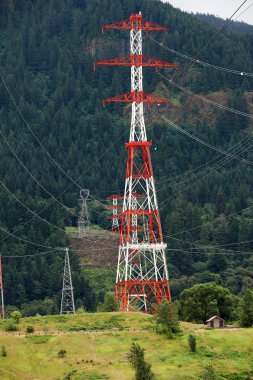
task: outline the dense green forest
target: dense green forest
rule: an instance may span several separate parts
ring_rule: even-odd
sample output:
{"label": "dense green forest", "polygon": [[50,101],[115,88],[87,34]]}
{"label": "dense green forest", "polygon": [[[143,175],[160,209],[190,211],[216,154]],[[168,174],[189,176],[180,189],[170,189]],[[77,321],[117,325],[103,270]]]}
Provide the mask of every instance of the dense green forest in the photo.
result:
{"label": "dense green forest", "polygon": [[[229,32],[235,33],[252,34],[253,32],[253,26],[246,23],[242,21],[236,21],[232,20],[226,29],[226,31],[231,31]],[[206,14],[198,13],[194,15],[201,21],[204,21],[218,28],[223,27],[224,21],[225,20],[221,18],[210,14]],[[235,20],[236,20],[238,16],[237,16]]]}
{"label": "dense green forest", "polygon": [[[7,304],[16,306],[46,297],[59,299],[62,279],[63,251],[37,255],[54,247],[64,247],[68,240],[64,231],[65,225],[76,225],[76,214],[78,210],[79,186],[90,189],[92,197],[89,204],[92,222],[104,228],[110,228],[102,204],[111,193],[123,194],[126,153],[124,145],[128,138],[129,124],[129,108],[115,105],[105,108],[101,107],[103,98],[129,91],[130,69],[105,67],[94,71],[93,61],[128,54],[128,36],[127,32],[111,32],[101,36],[101,26],[128,18],[131,13],[142,11],[144,18],[171,28],[164,41],[161,32],[151,36],[173,49],[193,57],[217,29],[158,0],[5,0],[0,2],[0,136],[0,247],[3,257],[5,296]],[[252,125],[249,118],[212,107],[205,108],[178,90],[170,87],[168,82],[151,68],[144,71],[146,92],[158,91],[172,100],[171,108],[146,109],[149,140],[153,140],[152,157],[165,239],[168,245],[168,261],[173,296],[178,297],[182,290],[197,283],[214,281],[229,288],[234,293],[240,295],[247,288],[253,288],[253,182]],[[223,102],[230,107],[249,114],[253,107],[252,94],[253,78],[235,75],[201,66],[188,65],[181,59],[158,47],[147,35],[145,39],[145,54],[180,64],[175,78],[188,89]],[[234,34],[230,32],[217,36],[201,54],[201,61],[253,74],[253,34]],[[78,258],[72,253],[75,290],[79,305],[94,310],[98,301],[78,265]],[[160,118],[163,113],[195,136],[218,148],[236,155],[236,160],[215,152],[173,129]],[[19,201],[49,223],[47,224],[22,206]],[[35,257],[15,258],[3,256],[20,256],[29,254]],[[165,69],[162,74],[170,78],[172,71]]]}

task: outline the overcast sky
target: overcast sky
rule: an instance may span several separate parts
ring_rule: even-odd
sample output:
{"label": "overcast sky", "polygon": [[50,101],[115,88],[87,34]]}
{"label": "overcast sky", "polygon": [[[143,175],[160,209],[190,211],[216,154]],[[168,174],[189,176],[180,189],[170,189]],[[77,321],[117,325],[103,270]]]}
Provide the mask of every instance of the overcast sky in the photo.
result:
{"label": "overcast sky", "polygon": [[[224,18],[224,19],[230,17],[233,13],[240,5],[244,0],[163,0],[164,2],[168,2],[175,7],[183,10],[188,12],[199,13],[207,13],[215,15]],[[243,21],[252,25],[253,25],[253,6],[252,6],[240,16],[239,15],[248,7],[253,3],[248,0],[242,8],[238,12],[235,16],[234,19],[238,17],[237,21]]]}

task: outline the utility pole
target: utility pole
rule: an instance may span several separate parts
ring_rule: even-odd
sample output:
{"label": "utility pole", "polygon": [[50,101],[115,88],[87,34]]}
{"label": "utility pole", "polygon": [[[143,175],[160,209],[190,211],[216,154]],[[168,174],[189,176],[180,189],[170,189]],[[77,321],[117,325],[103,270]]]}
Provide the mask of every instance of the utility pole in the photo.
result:
{"label": "utility pole", "polygon": [[65,250],[65,261],[64,266],[63,285],[62,290],[61,307],[60,314],[75,314],[75,306],[73,292],[70,263],[69,258],[69,250],[67,247]]}
{"label": "utility pole", "polygon": [[144,56],[142,52],[142,31],[164,31],[169,29],[142,19],[142,13],[131,14],[130,19],[111,24],[103,27],[103,31],[111,29],[130,31],[130,55],[124,57],[111,59],[95,63],[95,67],[100,65],[123,66],[131,67],[131,92],[103,100],[103,104],[107,105],[111,102],[123,102],[132,104],[132,113],[129,142],[125,145],[128,153],[123,208],[120,217],[121,221],[117,272],[115,292],[120,308],[124,311],[138,310],[145,312],[155,312],[154,304],[160,302],[164,299],[171,303],[171,297],[165,252],[166,246],[163,239],[156,192],[150,153],[152,142],[147,140],[146,128],[144,118],[144,103],[151,104],[169,103],[168,99],[160,98],[152,94],[148,94],[143,91],[143,80],[142,67],[164,68],[175,67],[175,64]]}
{"label": "utility pole", "polygon": [[2,270],[2,258],[0,253],[0,283],[1,299],[1,318],[3,319],[5,318],[4,301],[3,287]]}
{"label": "utility pole", "polygon": [[79,237],[83,237],[85,236],[85,232],[90,224],[89,217],[88,209],[87,205],[87,201],[89,196],[89,190],[87,189],[81,189],[80,191],[80,195],[81,209],[80,215],[78,219],[78,227]]}

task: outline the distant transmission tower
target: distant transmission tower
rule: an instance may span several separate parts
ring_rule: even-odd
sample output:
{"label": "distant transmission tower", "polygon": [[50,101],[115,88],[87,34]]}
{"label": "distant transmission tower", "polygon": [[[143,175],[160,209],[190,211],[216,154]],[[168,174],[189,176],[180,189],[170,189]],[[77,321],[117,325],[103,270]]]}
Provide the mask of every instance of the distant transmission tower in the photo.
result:
{"label": "distant transmission tower", "polygon": [[0,254],[0,283],[1,299],[1,317],[3,320],[5,316],[4,307],[4,301],[3,288],[2,271],[2,259]]}
{"label": "distant transmission tower", "polygon": [[87,205],[87,201],[89,196],[89,190],[87,189],[82,189],[80,190],[80,194],[81,210],[80,215],[78,219],[78,227],[79,237],[83,237],[85,236],[85,232],[90,224],[89,217],[88,209]]}
{"label": "distant transmission tower", "polygon": [[[143,91],[143,67],[151,67],[160,68],[177,66],[171,63],[144,56],[142,52],[142,32],[161,31],[169,29],[142,19],[142,13],[131,15],[129,20],[122,21],[103,27],[103,30],[113,29],[130,31],[130,55],[98,62],[94,65],[127,66],[131,68],[131,92],[103,100],[105,105],[114,102],[121,102],[132,103],[132,113],[129,142],[125,145],[128,153],[123,208],[120,217],[120,238],[115,295],[123,311],[139,310],[145,312],[155,312],[155,305],[164,299],[171,303],[171,298],[167,266],[165,253],[166,245],[163,240],[159,211],[150,153],[152,142],[147,140],[146,128],[144,118],[144,104],[161,103],[169,103],[167,99],[160,98],[152,94],[148,94]],[[117,215],[113,215],[115,220]]]}
{"label": "distant transmission tower", "polygon": [[65,250],[65,259],[64,270],[63,283],[62,292],[61,307],[60,314],[75,314],[75,308],[73,292],[70,263],[69,258],[69,250],[67,247]]}
{"label": "distant transmission tower", "polygon": [[106,208],[109,210],[112,210],[112,216],[108,216],[108,219],[112,219],[112,233],[120,233],[119,219],[120,217],[119,211],[122,211],[122,206],[118,204],[121,199],[122,201],[123,197],[118,195],[117,195],[114,194],[108,197],[109,200],[112,200],[112,205]]}

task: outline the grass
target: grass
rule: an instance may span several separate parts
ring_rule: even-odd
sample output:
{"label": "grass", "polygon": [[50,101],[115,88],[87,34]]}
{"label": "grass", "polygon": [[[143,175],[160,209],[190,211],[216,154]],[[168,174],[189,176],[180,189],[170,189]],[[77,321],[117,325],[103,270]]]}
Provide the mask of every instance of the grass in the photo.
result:
{"label": "grass", "polygon": [[[66,231],[67,234],[72,235],[78,235],[78,227],[65,227]],[[101,232],[105,231],[99,226],[94,224],[95,225],[90,225],[88,229],[89,231],[93,230],[98,231],[103,231]]]}
{"label": "grass", "polygon": [[[136,342],[145,349],[146,360],[152,364],[152,368],[158,380],[164,380],[199,379],[205,365],[212,364],[215,368],[219,379],[250,379],[253,374],[249,374],[253,367],[253,329],[238,329],[208,330],[201,326],[185,323],[181,324],[183,332],[179,337],[170,340],[152,331],[137,331],[152,325],[152,316],[136,313],[97,313],[62,317],[54,316],[27,318],[22,318],[19,328],[22,333],[27,325],[34,325],[35,333],[41,331],[44,326],[48,326],[48,332],[41,335],[18,336],[10,334],[6,336],[4,330],[0,331],[0,345],[6,346],[7,357],[0,357],[0,379],[7,380],[21,379],[26,380],[82,380],[117,379],[128,380],[133,379],[133,372],[126,360],[126,355],[132,342]],[[108,328],[118,325],[122,326],[123,331],[87,331],[71,332],[67,330],[72,326],[86,326],[86,323],[90,326],[107,325]],[[188,333],[196,334],[197,340],[197,353],[190,353],[188,346]],[[61,358],[57,355],[60,350],[66,350],[66,355]],[[135,326],[136,331],[129,331],[123,329]],[[59,335],[56,331],[60,331]]]}

